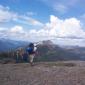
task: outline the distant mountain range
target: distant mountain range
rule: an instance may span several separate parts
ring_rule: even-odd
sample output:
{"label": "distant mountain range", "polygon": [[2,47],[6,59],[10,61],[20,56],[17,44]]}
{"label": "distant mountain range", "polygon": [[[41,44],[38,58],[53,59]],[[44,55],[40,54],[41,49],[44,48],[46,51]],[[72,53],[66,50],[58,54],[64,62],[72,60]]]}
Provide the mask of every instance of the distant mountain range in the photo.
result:
{"label": "distant mountain range", "polygon": [[45,41],[40,45],[38,47],[38,51],[39,53],[37,57],[37,61],[54,61],[61,60],[59,61],[64,60],[85,60],[85,47],[71,46],[61,47],[52,43],[51,41]]}
{"label": "distant mountain range", "polygon": [[19,47],[23,47],[27,45],[29,43],[24,41],[19,41],[7,39],[1,38],[0,41],[0,52],[2,52],[7,51],[11,49],[15,49]]}
{"label": "distant mountain range", "polygon": [[[52,42],[49,40],[45,41],[42,41],[42,43],[37,45],[38,47],[38,53],[35,58],[35,61],[58,61],[61,60],[59,61],[68,60],[85,60],[85,47],[71,46],[65,46],[61,47],[57,45],[56,45]],[[20,47],[24,47],[23,48],[27,46],[29,43],[30,42],[18,41],[5,39],[1,38],[3,39],[0,39],[0,52],[6,51],[5,52],[11,49],[15,50],[16,49]]]}

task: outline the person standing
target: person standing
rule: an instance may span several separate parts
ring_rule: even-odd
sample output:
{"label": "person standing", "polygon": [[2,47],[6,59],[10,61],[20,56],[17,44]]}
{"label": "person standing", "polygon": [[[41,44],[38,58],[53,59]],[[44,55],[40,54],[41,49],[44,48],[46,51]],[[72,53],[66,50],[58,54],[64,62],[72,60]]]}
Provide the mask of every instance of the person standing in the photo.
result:
{"label": "person standing", "polygon": [[29,57],[29,61],[32,67],[34,65],[33,62],[36,52],[37,48],[38,47],[34,46],[34,43],[30,43],[26,51],[27,51]]}

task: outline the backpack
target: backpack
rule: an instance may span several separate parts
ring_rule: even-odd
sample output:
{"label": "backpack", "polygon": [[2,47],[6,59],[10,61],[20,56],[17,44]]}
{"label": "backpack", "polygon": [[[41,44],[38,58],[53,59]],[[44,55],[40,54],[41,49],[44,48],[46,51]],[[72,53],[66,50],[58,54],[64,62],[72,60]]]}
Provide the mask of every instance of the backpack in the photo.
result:
{"label": "backpack", "polygon": [[34,52],[34,44],[32,43],[30,43],[28,48],[26,50],[29,54],[33,54]]}

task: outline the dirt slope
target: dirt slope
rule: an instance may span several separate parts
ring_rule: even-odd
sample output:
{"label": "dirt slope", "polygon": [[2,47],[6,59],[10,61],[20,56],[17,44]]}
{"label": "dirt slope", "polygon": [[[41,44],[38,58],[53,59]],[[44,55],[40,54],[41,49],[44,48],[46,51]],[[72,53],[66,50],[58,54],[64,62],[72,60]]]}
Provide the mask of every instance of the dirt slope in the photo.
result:
{"label": "dirt slope", "polygon": [[0,85],[85,85],[85,62],[83,61],[68,61],[70,62],[66,61],[68,62],[53,62],[55,63],[51,62],[39,63],[35,63],[35,66],[31,67],[28,63],[10,64],[0,64]]}

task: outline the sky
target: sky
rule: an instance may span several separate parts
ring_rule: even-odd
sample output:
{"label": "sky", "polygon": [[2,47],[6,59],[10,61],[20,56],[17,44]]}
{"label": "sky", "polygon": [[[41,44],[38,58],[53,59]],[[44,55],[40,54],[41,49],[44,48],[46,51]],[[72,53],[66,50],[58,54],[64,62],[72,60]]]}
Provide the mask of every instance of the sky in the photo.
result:
{"label": "sky", "polygon": [[85,0],[0,0],[0,38],[7,38],[17,40],[29,41],[33,41],[50,40],[54,40],[57,44],[66,45],[76,45],[85,46],[84,42],[85,40]]}

